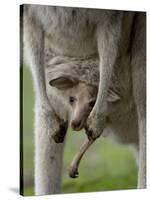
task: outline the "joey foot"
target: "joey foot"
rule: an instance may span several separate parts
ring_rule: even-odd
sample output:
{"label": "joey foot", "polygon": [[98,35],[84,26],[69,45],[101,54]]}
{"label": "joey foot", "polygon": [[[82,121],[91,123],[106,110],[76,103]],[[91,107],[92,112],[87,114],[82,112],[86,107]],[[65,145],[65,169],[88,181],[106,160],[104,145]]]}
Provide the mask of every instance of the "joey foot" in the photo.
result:
{"label": "joey foot", "polygon": [[78,172],[79,165],[82,158],[87,149],[92,145],[95,140],[94,138],[94,140],[92,139],[88,140],[90,139],[86,139],[79,150],[79,151],[74,157],[69,169],[69,176],[72,178],[77,178],[79,173]]}

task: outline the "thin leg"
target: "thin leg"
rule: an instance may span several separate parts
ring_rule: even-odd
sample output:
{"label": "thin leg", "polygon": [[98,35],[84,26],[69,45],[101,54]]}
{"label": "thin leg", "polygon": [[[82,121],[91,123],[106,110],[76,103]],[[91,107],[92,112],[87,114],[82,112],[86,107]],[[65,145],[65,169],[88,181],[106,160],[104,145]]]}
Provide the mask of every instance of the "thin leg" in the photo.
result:
{"label": "thin leg", "polygon": [[58,130],[59,124],[55,124],[54,118],[54,114],[49,112],[50,113],[45,113],[45,109],[44,112],[43,112],[37,108],[36,109],[35,130],[35,194],[38,195],[53,194],[60,193],[61,181],[61,177],[63,158],[63,148],[64,144],[57,144],[53,139],[51,136],[55,134]]}

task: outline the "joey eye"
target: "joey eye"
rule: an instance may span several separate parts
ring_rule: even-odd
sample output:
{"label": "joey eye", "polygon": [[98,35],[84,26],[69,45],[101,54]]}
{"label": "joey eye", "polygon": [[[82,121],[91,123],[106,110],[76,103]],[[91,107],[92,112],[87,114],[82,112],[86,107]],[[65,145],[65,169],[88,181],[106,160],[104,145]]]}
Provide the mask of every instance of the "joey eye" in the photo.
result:
{"label": "joey eye", "polygon": [[72,105],[76,99],[74,98],[76,97],[70,96],[69,99],[69,103]]}

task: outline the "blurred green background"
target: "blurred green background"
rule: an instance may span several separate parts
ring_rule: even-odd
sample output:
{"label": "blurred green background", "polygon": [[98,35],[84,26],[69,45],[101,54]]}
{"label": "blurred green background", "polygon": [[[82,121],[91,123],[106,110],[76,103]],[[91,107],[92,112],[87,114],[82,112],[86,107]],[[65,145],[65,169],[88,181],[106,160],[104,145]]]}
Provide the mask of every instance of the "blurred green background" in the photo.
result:
{"label": "blurred green background", "polygon": [[[113,143],[107,139],[101,138],[96,141],[90,148],[85,155],[81,162],[79,170],[79,176],[77,179],[73,179],[69,178],[68,173],[68,168],[75,154],[78,150],[83,141],[86,137],[84,133],[80,132],[74,132],[69,130],[65,148],[64,157],[64,162],[62,182],[62,193],[88,192],[97,191],[112,190],[129,189],[136,188],[137,176],[137,171],[135,162],[133,157],[127,146],[119,145]],[[33,188],[34,164],[34,134],[33,130],[34,120],[34,111],[33,113],[34,105],[34,95],[31,75],[29,70],[27,67],[23,67],[23,153],[24,191],[24,195],[34,195]]]}

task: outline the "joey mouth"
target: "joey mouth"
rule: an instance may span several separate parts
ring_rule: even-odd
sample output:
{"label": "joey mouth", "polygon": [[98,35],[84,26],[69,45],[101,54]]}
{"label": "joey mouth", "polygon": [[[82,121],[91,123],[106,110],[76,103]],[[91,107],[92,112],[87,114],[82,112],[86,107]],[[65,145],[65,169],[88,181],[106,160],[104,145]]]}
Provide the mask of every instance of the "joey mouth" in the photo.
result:
{"label": "joey mouth", "polygon": [[72,121],[71,126],[71,128],[75,131],[79,131],[83,129],[84,127],[84,120],[79,122]]}

